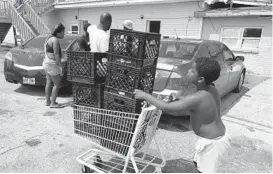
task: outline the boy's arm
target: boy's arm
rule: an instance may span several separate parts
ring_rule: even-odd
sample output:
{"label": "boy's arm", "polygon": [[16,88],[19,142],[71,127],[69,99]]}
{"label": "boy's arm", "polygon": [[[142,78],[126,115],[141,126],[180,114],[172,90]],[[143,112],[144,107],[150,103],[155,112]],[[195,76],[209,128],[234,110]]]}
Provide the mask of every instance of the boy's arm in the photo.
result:
{"label": "boy's arm", "polygon": [[137,90],[135,91],[136,95],[135,98],[137,99],[141,99],[145,100],[149,102],[156,107],[160,109],[164,112],[171,115],[178,116],[184,116],[180,114],[180,112],[185,111],[191,110],[195,108],[198,104],[200,100],[198,96],[200,95],[196,94],[195,94],[187,96],[179,100],[169,103],[167,103],[163,101],[158,99],[151,95],[139,90]]}

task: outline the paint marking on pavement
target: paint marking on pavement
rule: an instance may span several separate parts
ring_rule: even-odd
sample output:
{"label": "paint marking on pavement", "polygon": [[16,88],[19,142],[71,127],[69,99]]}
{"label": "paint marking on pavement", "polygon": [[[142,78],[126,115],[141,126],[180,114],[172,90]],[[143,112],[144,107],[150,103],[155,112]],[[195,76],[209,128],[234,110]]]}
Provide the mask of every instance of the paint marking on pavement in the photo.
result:
{"label": "paint marking on pavement", "polygon": [[253,123],[248,121],[248,122],[237,119],[233,117],[231,117],[223,116],[222,119],[223,120],[234,123],[240,125],[244,126],[249,129],[251,128],[255,130],[259,130],[259,131],[267,133],[272,134],[272,128],[270,128],[267,126],[259,124]]}

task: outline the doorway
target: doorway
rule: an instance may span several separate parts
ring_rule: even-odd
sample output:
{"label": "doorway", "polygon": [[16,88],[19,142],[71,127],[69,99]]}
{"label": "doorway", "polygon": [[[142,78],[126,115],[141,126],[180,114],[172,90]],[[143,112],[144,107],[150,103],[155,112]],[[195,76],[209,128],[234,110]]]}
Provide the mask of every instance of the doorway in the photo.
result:
{"label": "doorway", "polygon": [[153,33],[160,33],[161,23],[161,21],[147,21],[147,31]]}

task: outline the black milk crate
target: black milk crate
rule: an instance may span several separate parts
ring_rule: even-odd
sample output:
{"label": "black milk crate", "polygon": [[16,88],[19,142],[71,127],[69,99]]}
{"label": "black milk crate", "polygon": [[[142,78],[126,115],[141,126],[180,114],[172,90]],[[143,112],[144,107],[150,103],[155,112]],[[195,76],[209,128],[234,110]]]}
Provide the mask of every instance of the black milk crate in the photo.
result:
{"label": "black milk crate", "polygon": [[129,66],[135,68],[142,68],[148,66],[152,66],[152,65],[156,66],[158,59],[158,58],[145,59],[141,59],[135,58],[119,55],[112,54],[108,54],[108,60],[109,62],[121,65]]}
{"label": "black milk crate", "polygon": [[104,84],[91,85],[87,84],[74,83],[72,84],[73,90],[73,100],[74,104],[79,105],[87,106],[92,107],[96,107],[101,108],[103,103],[103,98]]}
{"label": "black milk crate", "polygon": [[[120,95],[121,96],[127,97],[133,99],[134,99],[135,94],[131,92],[127,92],[127,91],[115,88],[109,86],[105,86],[104,91],[111,93]],[[144,92],[151,93],[152,90],[148,91],[146,91]]]}
{"label": "black milk crate", "polygon": [[135,99],[130,98],[116,94],[105,91],[104,92],[104,97],[103,108],[105,109],[118,111],[132,113],[141,113],[142,103],[143,101]]}
{"label": "black milk crate", "polygon": [[134,68],[126,66],[119,65],[112,63],[108,62],[107,73],[105,84],[106,86],[114,89],[118,89],[121,92],[128,93],[126,92],[133,93],[135,89],[139,89],[152,94],[154,83],[156,70],[156,66],[151,66],[143,68]]}
{"label": "black milk crate", "polygon": [[159,52],[160,43],[161,35],[156,33],[150,33],[134,31],[121,30],[117,29],[111,29],[110,34],[109,53],[117,55],[121,55],[134,58],[143,59],[153,59],[158,58]]}
{"label": "black milk crate", "polygon": [[105,80],[106,73],[107,67],[107,53],[94,53],[83,51],[67,51],[68,63],[67,73],[67,77],[68,81],[81,83],[88,84],[92,84],[103,83]]}

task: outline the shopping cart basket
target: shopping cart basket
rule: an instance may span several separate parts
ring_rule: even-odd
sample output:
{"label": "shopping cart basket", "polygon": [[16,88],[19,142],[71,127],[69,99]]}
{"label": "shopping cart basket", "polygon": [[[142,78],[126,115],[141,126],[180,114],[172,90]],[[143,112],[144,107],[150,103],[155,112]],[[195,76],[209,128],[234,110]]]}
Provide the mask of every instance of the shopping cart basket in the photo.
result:
{"label": "shopping cart basket", "polygon": [[[86,172],[117,173],[124,172],[145,173],[160,172],[162,167],[165,166],[165,160],[154,137],[156,132],[157,127],[162,111],[157,109],[153,106],[145,107],[146,105],[142,108],[142,112],[139,114],[122,112],[110,110],[89,107],[74,105],[73,111],[74,113],[74,132],[83,138],[90,141],[95,147],[86,152],[78,157],[77,156],[77,161],[85,167]],[[147,153],[151,147],[152,141],[155,145],[153,146],[153,151],[158,150],[155,157]]]}

